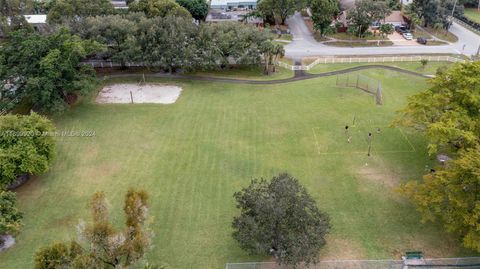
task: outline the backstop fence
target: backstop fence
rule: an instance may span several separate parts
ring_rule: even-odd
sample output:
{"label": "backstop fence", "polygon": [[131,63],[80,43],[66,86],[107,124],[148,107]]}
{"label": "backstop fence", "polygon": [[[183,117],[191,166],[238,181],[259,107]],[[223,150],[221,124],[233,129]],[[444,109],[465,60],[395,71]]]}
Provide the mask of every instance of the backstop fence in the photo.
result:
{"label": "backstop fence", "polygon": [[[296,267],[296,269],[466,269],[480,269],[480,257],[464,257],[462,258],[444,258],[434,259],[402,260],[342,260],[322,261],[316,264],[312,264],[309,266],[301,265]],[[226,263],[226,269],[292,269],[294,268],[283,265],[279,265],[273,262],[253,262],[249,263]]]}
{"label": "backstop fence", "polygon": [[381,82],[376,80],[360,74],[343,74],[341,75],[337,75],[336,82],[336,87],[347,87],[356,88],[366,92],[367,93],[372,95],[375,97],[375,101],[377,105],[383,105],[384,101],[383,99],[382,88]]}

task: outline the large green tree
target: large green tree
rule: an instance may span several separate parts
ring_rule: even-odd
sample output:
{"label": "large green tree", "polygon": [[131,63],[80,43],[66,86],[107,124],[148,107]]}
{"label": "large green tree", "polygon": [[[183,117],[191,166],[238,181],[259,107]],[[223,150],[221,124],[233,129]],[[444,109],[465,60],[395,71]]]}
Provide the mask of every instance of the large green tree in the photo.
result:
{"label": "large green tree", "polygon": [[441,220],[448,230],[458,233],[462,238],[465,246],[480,251],[480,230],[478,224],[480,220],[480,62],[459,64],[438,74],[432,81],[433,86],[429,89],[409,98],[407,106],[400,112],[400,116],[394,123],[399,126],[405,126],[413,128],[425,135],[429,142],[428,147],[431,154],[438,152],[446,153],[453,157],[454,161],[449,161],[435,172],[424,176],[423,181],[411,181],[404,185],[401,189],[405,196],[411,199],[425,220]]}
{"label": "large green tree", "polygon": [[24,174],[40,174],[46,172],[51,165],[55,150],[53,137],[54,129],[54,125],[46,118],[34,113],[28,116],[12,115],[0,116],[0,189],[4,188],[16,181],[17,177]]}
{"label": "large green tree", "polygon": [[121,63],[124,68],[128,62],[137,62],[140,58],[141,54],[139,48],[136,35],[138,31],[139,22],[146,16],[141,13],[130,13],[126,15],[113,15],[90,17],[86,18],[82,24],[77,27],[78,34],[83,38],[94,40],[100,43],[107,45],[108,51],[106,56],[115,62]]}
{"label": "large green tree", "polygon": [[49,10],[47,19],[51,23],[56,23],[60,24],[65,22],[78,21],[79,18],[83,18],[91,16],[106,15],[114,12],[114,8],[109,0],[52,0],[48,5]]}
{"label": "large green tree", "polygon": [[7,36],[10,31],[15,30],[22,28],[29,27],[23,15],[29,12],[32,8],[32,2],[29,0],[0,0],[0,32]]}
{"label": "large green tree", "polygon": [[35,253],[35,269],[80,268],[128,268],[144,258],[145,254],[151,247],[151,233],[148,227],[148,194],[144,191],[131,189],[126,193],[123,210],[125,214],[125,228],[120,230],[116,228],[114,224],[109,221],[108,203],[105,194],[102,192],[95,193],[90,204],[92,220],[89,224],[81,223],[78,228],[80,240],[71,242],[61,243],[55,243],[41,248]]}
{"label": "large green tree", "polygon": [[35,110],[50,113],[59,113],[68,108],[72,95],[88,93],[95,88],[96,79],[94,70],[89,66],[80,64],[83,59],[90,55],[103,49],[98,43],[82,39],[78,36],[72,35],[65,30],[61,30],[54,34],[47,36],[21,31],[15,32],[0,49],[0,88],[1,92],[0,109],[9,109],[21,101],[31,102]]}
{"label": "large green tree", "polygon": [[431,221],[440,220],[445,226],[448,231],[457,233],[461,236],[464,246],[480,252],[480,151],[480,147],[460,151],[458,159],[447,163],[445,167],[431,174],[425,175],[422,182],[412,181],[403,186],[402,190],[403,194],[414,202],[418,210],[422,215],[424,221]]}
{"label": "large green tree", "polygon": [[16,203],[16,197],[15,193],[9,191],[5,191],[0,189],[0,247],[3,244],[1,236],[8,234],[13,235],[19,232],[23,225],[22,221],[23,217],[22,213],[18,211]]}
{"label": "large green tree", "polygon": [[273,18],[281,24],[285,24],[285,20],[290,16],[294,14],[294,12],[300,10],[305,7],[306,1],[304,0],[259,0],[257,8],[266,18]]}
{"label": "large green tree", "polygon": [[170,16],[187,18],[191,18],[191,15],[188,10],[183,7],[173,0],[134,0],[128,5],[130,10],[136,12],[143,12],[149,17],[154,17],[158,16],[163,17]]}
{"label": "large green tree", "polygon": [[280,174],[269,181],[263,180],[253,180],[251,185],[238,192],[234,196],[237,202],[237,206],[240,210],[240,215],[234,218],[233,223],[234,232],[233,236],[240,244],[242,248],[254,254],[267,255],[273,256],[279,264],[297,265],[303,262],[308,264],[317,261],[320,249],[325,245],[325,236],[330,229],[329,217],[318,209],[317,205],[304,187],[294,178],[287,174]]}
{"label": "large green tree", "polygon": [[431,155],[439,150],[444,151],[457,151],[461,149],[471,148],[479,144],[480,130],[480,62],[458,64],[447,71],[439,73],[436,77],[431,80],[433,86],[427,90],[409,98],[407,106],[401,111],[399,118],[394,122],[398,125],[412,127],[426,135],[429,141],[428,149]]}
{"label": "large green tree", "polygon": [[268,33],[259,31],[256,27],[250,25],[229,22],[220,24],[201,24],[198,40],[199,52],[204,62],[209,62],[216,67],[218,63],[222,68],[232,61],[238,64],[253,65],[257,65],[261,63],[261,59],[262,53],[260,48],[261,44],[269,39]]}
{"label": "large green tree", "polygon": [[188,10],[194,19],[202,21],[204,21],[207,16],[209,8],[209,6],[206,0],[176,0],[177,3],[181,6]]}
{"label": "large green tree", "polygon": [[385,19],[392,12],[385,1],[365,0],[357,0],[353,8],[348,11],[347,19],[351,25],[350,27],[354,27],[355,32],[357,36],[363,37],[368,30],[371,24],[375,22],[379,22]]}
{"label": "large green tree", "polygon": [[338,14],[339,10],[339,4],[338,0],[310,0],[309,6],[312,14],[312,22],[313,20],[315,30],[319,31],[322,36],[325,35],[327,29],[332,23],[334,16]]}

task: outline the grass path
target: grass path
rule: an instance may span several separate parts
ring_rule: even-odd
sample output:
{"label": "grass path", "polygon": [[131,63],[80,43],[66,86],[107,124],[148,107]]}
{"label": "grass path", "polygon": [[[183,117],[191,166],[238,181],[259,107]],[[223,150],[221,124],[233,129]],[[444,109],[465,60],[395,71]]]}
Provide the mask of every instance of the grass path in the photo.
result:
{"label": "grass path", "polygon": [[[121,213],[123,195],[129,187],[145,188],[150,192],[155,246],[148,257],[153,263],[164,262],[178,269],[221,269],[228,262],[258,261],[266,258],[251,256],[241,250],[231,237],[231,219],[237,213],[232,195],[256,177],[269,177],[280,172],[287,171],[299,178],[318,202],[320,208],[331,214],[333,230],[321,255],[325,259],[367,259],[398,258],[405,250],[420,249],[429,257],[441,257],[467,255],[456,240],[436,224],[420,224],[420,218],[411,205],[396,193],[395,188],[407,179],[418,178],[436,160],[426,155],[423,138],[414,133],[404,132],[406,139],[396,130],[386,130],[396,111],[404,105],[407,97],[426,88],[426,81],[423,77],[402,74],[388,69],[371,68],[357,71],[381,81],[384,89],[385,106],[376,106],[371,96],[357,90],[335,88],[335,77],[313,78],[289,83],[253,85],[184,79],[147,78],[147,82],[177,84],[185,89],[176,104],[170,105],[98,105],[87,101],[54,120],[59,130],[95,130],[96,137],[57,137],[57,158],[50,172],[18,189],[19,205],[25,216],[25,226],[12,249],[0,254],[0,268],[32,268],[32,256],[38,247],[50,242],[75,238],[78,220],[88,218],[88,200],[95,191],[105,190],[112,204],[111,215],[119,225],[123,220]],[[373,157],[368,158],[365,153],[366,148],[363,142],[365,132],[379,126],[386,129],[375,141]],[[355,114],[357,121],[356,127],[352,128],[354,144],[345,143],[343,126],[351,122]],[[137,78],[115,78],[106,83],[128,82],[137,83]],[[412,152],[404,152],[410,142],[416,149]]]}

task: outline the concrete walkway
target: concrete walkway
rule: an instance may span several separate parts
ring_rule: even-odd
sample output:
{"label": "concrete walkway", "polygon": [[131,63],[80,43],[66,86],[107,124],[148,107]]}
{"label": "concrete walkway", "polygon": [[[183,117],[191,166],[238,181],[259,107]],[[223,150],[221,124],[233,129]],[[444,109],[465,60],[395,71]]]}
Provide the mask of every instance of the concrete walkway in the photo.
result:
{"label": "concrete walkway", "polygon": [[[203,81],[226,83],[244,84],[267,85],[280,84],[293,82],[323,77],[333,76],[362,70],[375,69],[381,69],[393,71],[409,75],[426,78],[429,78],[429,76],[415,72],[391,66],[377,65],[367,65],[363,66],[359,66],[335,71],[316,74],[312,74],[301,72],[295,73],[294,77],[285,79],[273,80],[255,80],[233,79],[227,78],[207,77],[187,75],[161,73],[149,74],[145,74],[145,78],[160,78],[186,80]],[[117,78],[142,78],[142,74],[134,73],[124,73],[119,73],[103,76],[104,79]]]}

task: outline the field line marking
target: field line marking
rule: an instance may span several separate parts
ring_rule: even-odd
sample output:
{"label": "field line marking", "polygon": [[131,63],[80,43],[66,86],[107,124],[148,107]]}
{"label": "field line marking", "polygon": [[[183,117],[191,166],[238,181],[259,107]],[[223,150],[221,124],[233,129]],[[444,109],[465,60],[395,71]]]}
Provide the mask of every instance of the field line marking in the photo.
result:
{"label": "field line marking", "polygon": [[312,127],[312,131],[314,136],[315,144],[316,144],[317,154],[321,154],[320,150],[320,146],[319,146],[317,137],[315,132],[315,128],[319,128],[317,127]]}
{"label": "field line marking", "polygon": [[405,139],[408,143],[412,149],[413,151],[411,152],[416,152],[416,149],[408,138],[400,128],[397,130],[399,130],[401,134]]}

